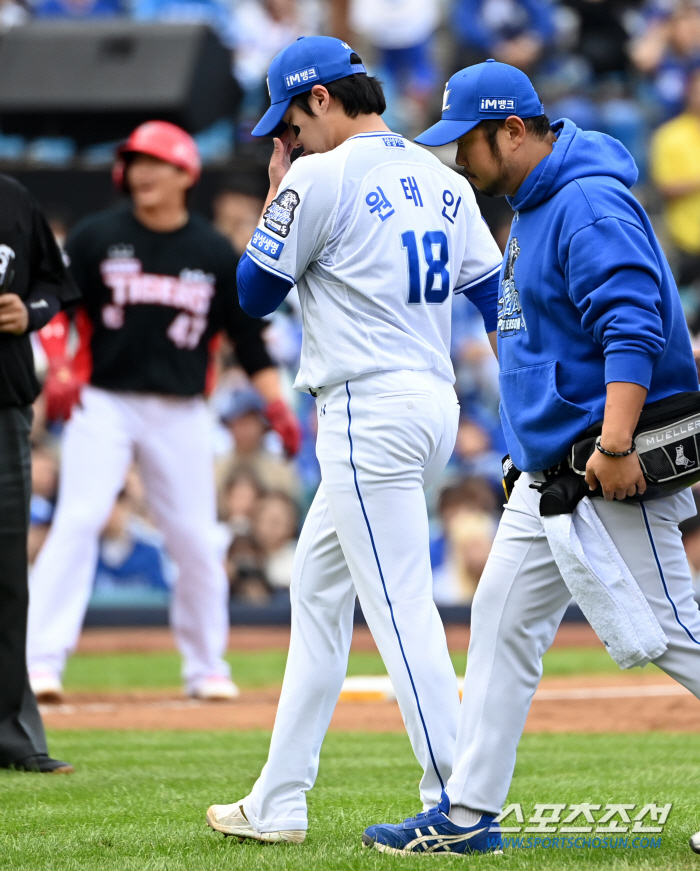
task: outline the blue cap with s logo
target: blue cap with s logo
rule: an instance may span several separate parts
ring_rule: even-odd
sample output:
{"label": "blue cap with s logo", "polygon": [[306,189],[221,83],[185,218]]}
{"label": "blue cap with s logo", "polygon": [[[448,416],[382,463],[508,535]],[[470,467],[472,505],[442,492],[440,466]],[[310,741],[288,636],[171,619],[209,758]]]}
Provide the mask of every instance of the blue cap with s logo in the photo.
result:
{"label": "blue cap with s logo", "polygon": [[455,141],[486,119],[503,119],[513,115],[523,118],[535,117],[544,114],[544,108],[528,77],[515,67],[490,59],[483,63],[471,66],[456,73],[447,83],[443,100],[442,119],[417,137],[414,141],[429,146],[441,146]]}
{"label": "blue cap with s logo", "polygon": [[284,129],[282,120],[294,96],[309,91],[315,84],[325,84],[358,73],[367,73],[363,64],[351,63],[352,48],[340,39],[323,36],[302,37],[279,53],[271,62],[268,73],[268,86],[271,102],[271,106],[253,130],[252,135],[261,137],[281,134]]}

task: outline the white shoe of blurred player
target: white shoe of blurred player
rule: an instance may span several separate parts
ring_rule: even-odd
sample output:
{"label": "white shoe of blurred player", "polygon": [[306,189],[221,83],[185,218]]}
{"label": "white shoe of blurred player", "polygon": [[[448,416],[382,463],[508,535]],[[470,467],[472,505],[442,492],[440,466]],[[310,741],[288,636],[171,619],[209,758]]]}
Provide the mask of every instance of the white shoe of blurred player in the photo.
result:
{"label": "white shoe of blurred player", "polygon": [[34,672],[29,674],[29,678],[30,686],[38,702],[42,704],[58,704],[62,702],[63,698],[63,688],[60,678],[49,672]]}
{"label": "white shoe of blurred player", "polygon": [[226,836],[233,836],[241,839],[252,839],[267,843],[278,843],[282,842],[300,844],[305,840],[306,830],[295,830],[264,832],[257,832],[251,825],[244,814],[242,800],[236,803],[227,805],[214,805],[209,808],[206,816],[208,825],[213,829],[222,833]]}
{"label": "white shoe of blurred player", "polygon": [[696,853],[700,854],[700,831],[691,837],[689,843],[692,851]]}
{"label": "white shoe of blurred player", "polygon": [[236,684],[227,677],[215,675],[202,680],[189,689],[188,694],[194,698],[207,701],[230,701],[240,697],[240,691]]}

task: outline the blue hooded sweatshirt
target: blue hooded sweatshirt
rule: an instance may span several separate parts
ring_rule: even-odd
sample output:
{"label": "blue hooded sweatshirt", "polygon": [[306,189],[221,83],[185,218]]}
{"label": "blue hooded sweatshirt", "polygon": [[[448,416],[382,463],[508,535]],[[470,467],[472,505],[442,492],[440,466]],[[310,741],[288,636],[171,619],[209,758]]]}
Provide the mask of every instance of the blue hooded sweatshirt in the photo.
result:
{"label": "blue hooded sweatshirt", "polygon": [[636,383],[648,389],[647,403],[699,386],[687,329],[676,285],[647,215],[629,190],[638,177],[634,159],[617,140],[596,132],[584,132],[567,119],[552,125],[558,137],[551,154],[540,162],[509,201],[515,212],[500,281],[498,332],[502,425],[512,460],[523,471],[544,470],[565,458],[572,443],[592,424],[603,420],[607,383],[620,381]]}

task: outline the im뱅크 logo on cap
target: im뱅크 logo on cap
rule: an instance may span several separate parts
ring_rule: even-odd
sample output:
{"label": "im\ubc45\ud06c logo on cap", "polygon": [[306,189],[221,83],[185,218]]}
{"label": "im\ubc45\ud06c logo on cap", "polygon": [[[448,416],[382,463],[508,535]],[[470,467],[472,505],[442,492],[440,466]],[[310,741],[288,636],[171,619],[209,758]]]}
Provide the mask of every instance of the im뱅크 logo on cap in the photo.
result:
{"label": "im\ubc45\ud06c logo on cap", "polygon": [[285,83],[288,90],[298,86],[309,82],[318,81],[319,77],[318,68],[314,65],[285,75]]}
{"label": "im\ubc45\ud06c logo on cap", "polygon": [[493,97],[480,97],[480,112],[515,112],[517,102],[515,98]]}

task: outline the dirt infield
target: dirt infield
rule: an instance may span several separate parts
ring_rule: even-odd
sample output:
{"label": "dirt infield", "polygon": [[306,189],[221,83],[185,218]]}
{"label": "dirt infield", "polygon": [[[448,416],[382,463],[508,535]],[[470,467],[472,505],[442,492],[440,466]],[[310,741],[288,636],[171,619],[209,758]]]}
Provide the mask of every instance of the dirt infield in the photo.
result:
{"label": "dirt infield", "polygon": [[[166,628],[127,628],[107,629],[94,628],[83,631],[77,651],[85,653],[140,652],[174,650],[175,646],[171,632]],[[273,626],[232,627],[229,637],[229,650],[247,650],[288,649],[290,628]],[[584,647],[603,646],[587,623],[568,623],[560,626],[553,647]],[[466,650],[469,643],[469,626],[447,625],[446,630],[450,650]],[[355,626],[352,645],[353,650],[374,651],[376,646],[366,626]]]}
{"label": "dirt infield", "polygon": [[[696,732],[700,727],[700,702],[670,679],[657,673],[648,677],[644,674],[544,680],[536,694],[525,730],[535,732],[641,732],[655,730]],[[239,730],[272,728],[279,694],[277,690],[245,691],[238,701],[230,703],[206,703],[188,699],[171,692],[146,692],[123,694],[76,693],[67,695],[63,705],[41,707],[46,726],[55,729],[110,729]],[[404,731],[398,707],[395,702],[339,702],[330,729],[383,732]]]}
{"label": "dirt infield", "polygon": [[[654,671],[543,680],[533,702],[526,726],[528,732],[642,732],[656,730],[691,732],[700,731],[700,702],[669,678]],[[120,729],[227,730],[272,729],[279,690],[245,691],[234,703],[206,703],[187,699],[175,692],[94,693],[67,694],[63,705],[41,707],[46,726],[55,729]],[[174,649],[169,630],[153,629],[86,630],[78,647],[81,652],[149,651]],[[403,722],[395,702],[340,702],[336,709],[330,729],[382,732],[403,731]],[[229,647],[234,650],[261,650],[287,647],[289,630],[282,627],[247,627],[232,629]],[[598,646],[600,642],[587,624],[571,624],[562,626],[554,646],[575,647]],[[468,627],[452,626],[447,628],[450,649],[463,650],[468,646],[469,632]],[[356,627],[352,647],[357,650],[376,649],[369,633],[364,627]]]}

